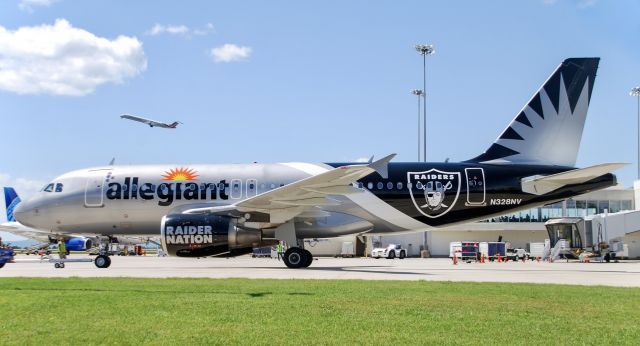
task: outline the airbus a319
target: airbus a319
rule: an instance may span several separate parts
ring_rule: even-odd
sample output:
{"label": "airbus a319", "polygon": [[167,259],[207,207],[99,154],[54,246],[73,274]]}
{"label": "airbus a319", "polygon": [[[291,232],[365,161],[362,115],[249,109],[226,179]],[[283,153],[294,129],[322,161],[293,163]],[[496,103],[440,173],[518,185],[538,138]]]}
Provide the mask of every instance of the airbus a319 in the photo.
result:
{"label": "airbus a319", "polygon": [[[192,257],[244,254],[256,247],[284,239],[290,246],[283,257],[289,268],[307,268],[314,260],[301,239],[334,237],[350,234],[386,234],[395,232],[422,231],[485,219],[562,200],[574,196],[615,185],[617,179],[610,172],[622,165],[617,163],[603,164],[585,168],[574,168],[599,62],[599,58],[571,58],[563,61],[486,151],[476,157],[457,163],[390,162],[395,154],[367,163],[308,163],[111,166],[82,169],[64,174],[55,179],[34,197],[15,208],[15,218],[24,225],[58,234],[75,233],[101,235],[107,237],[122,235],[160,235],[163,249],[170,255]],[[107,267],[110,262],[105,252],[94,261],[98,267]]]}

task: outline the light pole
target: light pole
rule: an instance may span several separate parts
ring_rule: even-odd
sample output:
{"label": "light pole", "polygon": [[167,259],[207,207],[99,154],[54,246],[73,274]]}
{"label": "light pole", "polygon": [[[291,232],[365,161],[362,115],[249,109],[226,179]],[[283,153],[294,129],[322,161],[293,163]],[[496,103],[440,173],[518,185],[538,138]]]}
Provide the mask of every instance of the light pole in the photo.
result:
{"label": "light pole", "polygon": [[638,169],[637,167],[638,171],[637,179],[640,180],[640,86],[635,87],[630,90],[630,95],[636,97],[638,106],[637,107],[637,111],[638,139],[638,163],[637,161]]}
{"label": "light pole", "polygon": [[433,45],[419,44],[415,46],[416,51],[423,56],[423,92],[425,95],[425,101],[423,104],[423,152],[424,162],[426,162],[426,137],[427,139],[426,132],[426,56],[435,53],[435,49]]}
{"label": "light pole", "polygon": [[421,138],[420,134],[421,112],[421,99],[423,95],[423,90],[419,89],[414,89],[410,92],[414,95],[418,96],[418,123],[417,130],[418,138],[417,136],[418,142],[417,141],[418,155],[418,163],[421,159],[420,151],[421,149]]}

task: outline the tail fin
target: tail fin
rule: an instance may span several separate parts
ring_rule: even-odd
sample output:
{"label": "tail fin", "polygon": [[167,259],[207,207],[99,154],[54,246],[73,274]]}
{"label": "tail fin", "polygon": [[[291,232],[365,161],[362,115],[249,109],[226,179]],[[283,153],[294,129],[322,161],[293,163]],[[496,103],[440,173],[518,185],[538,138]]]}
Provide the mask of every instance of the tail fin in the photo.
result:
{"label": "tail fin", "polygon": [[171,128],[175,128],[181,123],[176,121],[174,122],[168,126]]}
{"label": "tail fin", "polygon": [[5,202],[7,218],[7,221],[12,222],[16,221],[13,214],[14,209],[21,201],[14,189],[11,187],[4,187]]}
{"label": "tail fin", "polygon": [[598,66],[599,58],[570,58],[563,61],[551,76],[531,99],[490,147],[482,154],[466,162],[539,164],[567,166],[575,166],[576,160]]}

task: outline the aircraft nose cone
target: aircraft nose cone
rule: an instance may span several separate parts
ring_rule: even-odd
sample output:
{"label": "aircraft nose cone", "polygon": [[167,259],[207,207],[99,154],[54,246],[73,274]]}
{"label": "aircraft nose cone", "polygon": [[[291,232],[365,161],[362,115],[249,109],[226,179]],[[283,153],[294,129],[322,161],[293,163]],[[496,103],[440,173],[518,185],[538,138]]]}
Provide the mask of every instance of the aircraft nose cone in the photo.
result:
{"label": "aircraft nose cone", "polygon": [[30,221],[28,215],[31,214],[30,212],[32,208],[28,207],[27,203],[23,202],[20,202],[16,207],[13,212],[14,218],[19,222],[24,225],[29,225]]}

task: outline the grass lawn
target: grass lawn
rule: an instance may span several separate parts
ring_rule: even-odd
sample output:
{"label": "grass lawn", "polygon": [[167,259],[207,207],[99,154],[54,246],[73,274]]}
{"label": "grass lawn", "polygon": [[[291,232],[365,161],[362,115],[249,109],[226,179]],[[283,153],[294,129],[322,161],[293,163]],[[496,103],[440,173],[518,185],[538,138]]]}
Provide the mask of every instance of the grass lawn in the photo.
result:
{"label": "grass lawn", "polygon": [[49,344],[267,344],[467,344],[472,345],[555,344],[640,344],[640,289],[522,284],[374,281],[252,280],[87,278],[50,279],[2,278],[0,282],[0,345]]}

